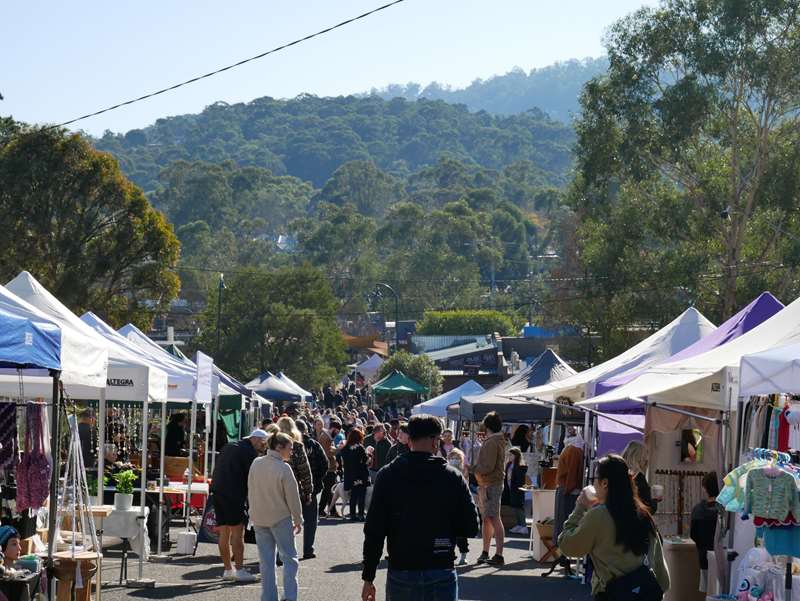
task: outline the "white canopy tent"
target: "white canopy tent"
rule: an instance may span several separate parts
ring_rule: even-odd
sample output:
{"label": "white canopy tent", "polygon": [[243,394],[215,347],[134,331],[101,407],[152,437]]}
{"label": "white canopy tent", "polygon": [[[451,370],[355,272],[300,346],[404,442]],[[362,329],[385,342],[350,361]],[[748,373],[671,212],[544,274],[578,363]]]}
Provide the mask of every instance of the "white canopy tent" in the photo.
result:
{"label": "white canopy tent", "polygon": [[354,367],[355,371],[361,374],[366,380],[370,380],[376,376],[381,366],[384,362],[383,358],[376,354],[374,354]]}
{"label": "white canopy tent", "polygon": [[277,378],[295,390],[300,394],[303,401],[310,401],[313,395],[308,391],[299,386],[299,385],[287,376],[282,371],[277,374]]}
{"label": "white canopy tent", "polygon": [[[142,360],[119,345],[112,344],[83,322],[35,279],[30,273],[23,271],[6,285],[7,289],[17,296],[37,308],[65,329],[72,330],[86,339],[93,340],[95,347],[104,347],[108,355],[107,379],[103,387],[106,400],[164,402],[167,398],[167,376],[164,371]],[[81,399],[98,399],[98,388],[93,386],[69,385],[65,381],[65,389],[71,397]],[[35,396],[45,396],[49,391],[49,382],[26,381],[24,386]],[[44,383],[40,394],[39,387]]]}
{"label": "white canopy tent", "polygon": [[[73,328],[64,326],[44,312],[11,292],[0,285],[0,307],[9,312],[35,320],[40,320],[58,325],[60,330],[60,357],[61,371],[60,380],[67,386],[88,386],[97,389],[106,387],[108,360],[108,350],[107,345],[84,332]],[[32,378],[45,378],[49,389],[43,394],[38,394],[33,396],[50,397],[52,385],[47,370],[26,369],[24,375],[26,383]],[[2,369],[0,373],[16,373],[16,369]],[[19,391],[19,381],[14,381],[15,393]]]}
{"label": "white canopy tent", "polygon": [[[578,404],[595,406],[626,399],[643,399],[663,405],[684,405],[721,411],[732,408],[736,398],[740,395],[738,377],[739,366],[743,357],[800,342],[800,298],[759,325],[735,339],[705,353],[683,360],[649,368],[639,377],[629,383],[604,394]],[[769,392],[778,392],[772,388]]]}
{"label": "white canopy tent", "polygon": [[473,380],[469,380],[456,388],[442,394],[429,400],[414,406],[411,410],[412,415],[421,414],[427,414],[439,417],[447,417],[447,410],[449,406],[460,402],[463,396],[476,395],[482,394],[485,390],[481,385]]}
{"label": "white canopy tent", "polygon": [[[91,399],[98,398],[100,406],[100,440],[105,441],[105,400],[142,402],[143,406],[142,437],[144,443],[141,456],[142,471],[141,484],[141,515],[140,526],[144,540],[145,519],[145,501],[148,423],[147,416],[149,402],[165,403],[167,399],[167,373],[150,362],[144,361],[118,342],[107,339],[80,319],[47,290],[28,271],[24,271],[6,285],[8,289],[45,313],[58,323],[82,333],[108,348],[108,368],[106,386],[100,389],[83,386],[65,386],[65,390],[74,398]],[[103,492],[102,478],[98,477],[98,498],[102,501]],[[101,475],[103,453],[102,448],[98,454],[98,474]],[[144,555],[142,550],[139,561],[139,577],[142,578]]]}
{"label": "white canopy tent", "polygon": [[567,398],[573,401],[579,401],[593,396],[594,383],[633,369],[641,369],[662,361],[682,350],[713,331],[716,327],[693,307],[688,309],[669,324],[625,352],[601,364],[559,381],[518,392],[501,395],[516,398],[537,399],[547,401],[554,401],[561,398]]}
{"label": "white canopy tent", "polygon": [[739,382],[739,396],[744,397],[779,393],[794,394],[800,394],[800,343],[796,343],[742,356],[740,361]]}

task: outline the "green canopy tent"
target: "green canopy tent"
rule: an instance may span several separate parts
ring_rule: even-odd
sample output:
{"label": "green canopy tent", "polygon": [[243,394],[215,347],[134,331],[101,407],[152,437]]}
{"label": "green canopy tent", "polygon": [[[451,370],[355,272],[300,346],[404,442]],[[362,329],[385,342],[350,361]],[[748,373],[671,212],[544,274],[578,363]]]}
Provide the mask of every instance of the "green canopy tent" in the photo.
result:
{"label": "green canopy tent", "polygon": [[375,396],[398,396],[427,395],[429,389],[413,380],[398,370],[394,371],[374,384],[372,389]]}

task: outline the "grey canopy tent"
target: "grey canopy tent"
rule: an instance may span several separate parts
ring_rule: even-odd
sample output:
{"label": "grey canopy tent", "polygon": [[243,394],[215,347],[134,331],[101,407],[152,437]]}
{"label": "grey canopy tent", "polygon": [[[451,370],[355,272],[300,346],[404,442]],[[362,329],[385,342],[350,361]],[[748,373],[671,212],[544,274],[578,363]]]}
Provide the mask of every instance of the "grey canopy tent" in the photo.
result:
{"label": "grey canopy tent", "polygon": [[[533,386],[537,386],[568,377],[577,373],[553,351],[548,348],[529,366],[494,387],[479,395],[463,396],[459,403],[451,405],[448,409],[448,416],[453,420],[480,421],[491,411],[497,411],[505,422],[543,421],[550,421],[552,416],[552,405],[530,401],[516,401],[500,395],[521,391]],[[572,421],[583,424],[583,417],[580,412],[559,406],[556,415],[558,421]]]}
{"label": "grey canopy tent", "polygon": [[302,400],[301,394],[293,388],[273,374],[267,371],[245,385],[249,389],[257,393],[261,396],[269,400],[284,403],[298,402]]}

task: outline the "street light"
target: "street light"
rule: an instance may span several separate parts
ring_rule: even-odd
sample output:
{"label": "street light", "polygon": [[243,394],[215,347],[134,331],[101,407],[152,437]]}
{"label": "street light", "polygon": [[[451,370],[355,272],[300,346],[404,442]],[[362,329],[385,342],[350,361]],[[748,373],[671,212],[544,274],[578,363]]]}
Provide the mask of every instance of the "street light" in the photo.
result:
{"label": "street light", "polygon": [[390,292],[394,298],[395,304],[395,352],[399,351],[399,297],[396,291],[387,283],[381,282],[377,284],[372,296],[376,299],[384,299],[384,291]]}
{"label": "street light", "polygon": [[224,281],[224,273],[219,273],[218,300],[218,311],[216,327],[216,344],[215,357],[218,358],[220,350],[221,321],[223,291],[226,289]]}

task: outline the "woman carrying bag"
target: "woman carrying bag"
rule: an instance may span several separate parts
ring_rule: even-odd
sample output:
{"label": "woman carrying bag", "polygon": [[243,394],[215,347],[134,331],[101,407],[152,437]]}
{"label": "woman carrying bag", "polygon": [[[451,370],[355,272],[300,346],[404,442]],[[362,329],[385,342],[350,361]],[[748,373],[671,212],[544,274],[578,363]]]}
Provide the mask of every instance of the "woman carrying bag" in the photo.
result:
{"label": "woman carrying bag", "polygon": [[664,558],[660,536],[649,512],[638,496],[625,460],[617,455],[609,455],[599,460],[594,492],[590,486],[581,492],[575,509],[564,525],[558,544],[560,551],[570,557],[590,556],[594,566],[592,581],[592,594],[597,601],[660,601],[670,585],[668,569]]}

